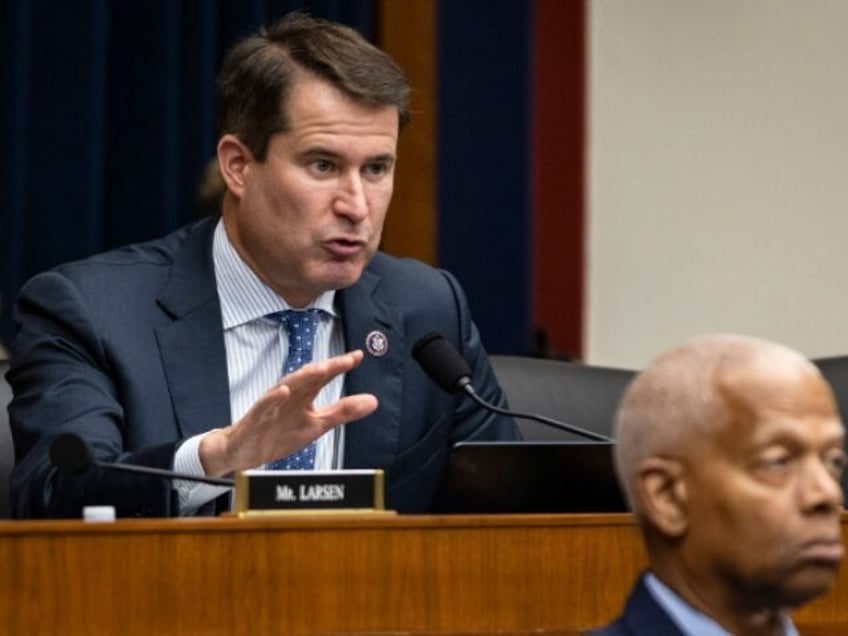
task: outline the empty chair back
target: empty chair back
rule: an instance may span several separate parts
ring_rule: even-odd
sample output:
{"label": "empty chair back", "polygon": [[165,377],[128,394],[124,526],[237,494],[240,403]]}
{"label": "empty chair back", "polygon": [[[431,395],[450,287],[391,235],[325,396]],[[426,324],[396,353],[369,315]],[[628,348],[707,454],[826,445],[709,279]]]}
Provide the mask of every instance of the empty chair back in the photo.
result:
{"label": "empty chair back", "polygon": [[8,518],[10,514],[9,491],[9,478],[14,461],[14,454],[11,433],[9,426],[8,405],[12,397],[12,391],[4,376],[9,366],[8,360],[0,360],[0,518]]}
{"label": "empty chair back", "polygon": [[[507,396],[511,409],[541,415],[605,435],[611,436],[617,408],[624,391],[636,372],[631,370],[588,365],[580,363],[516,356],[491,355],[490,359],[496,374]],[[517,423],[526,441],[575,440],[581,437],[532,421],[517,419]]]}
{"label": "empty chair back", "polygon": [[813,361],[830,384],[834,392],[843,421],[848,425],[848,356],[835,356],[815,359]]}
{"label": "empty chair back", "polygon": [[[822,374],[832,387],[843,423],[848,427],[848,355],[817,358],[812,360],[820,370]],[[846,504],[848,506],[848,470],[844,470],[842,476],[842,486]]]}

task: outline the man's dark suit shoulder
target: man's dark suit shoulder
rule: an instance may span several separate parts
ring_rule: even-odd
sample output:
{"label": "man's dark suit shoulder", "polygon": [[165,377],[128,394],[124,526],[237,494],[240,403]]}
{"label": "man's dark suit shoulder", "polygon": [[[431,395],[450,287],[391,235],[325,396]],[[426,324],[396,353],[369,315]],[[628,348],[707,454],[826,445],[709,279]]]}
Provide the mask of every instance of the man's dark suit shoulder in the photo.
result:
{"label": "man's dark suit shoulder", "polygon": [[[417,304],[429,309],[439,305],[442,300],[454,305],[457,301],[455,288],[458,284],[452,274],[411,258],[399,258],[379,251],[373,258],[366,271],[378,276],[380,280],[378,292],[386,296],[402,299],[405,304]],[[431,293],[445,295],[433,297]]]}
{"label": "man's dark suit shoulder", "polygon": [[653,597],[645,582],[645,575],[642,575],[634,586],[626,602],[622,616],[610,624],[600,629],[584,632],[584,636],[684,636],[677,626]]}
{"label": "man's dark suit shoulder", "polygon": [[[211,236],[215,226],[215,219],[210,217],[181,228],[166,236],[145,242],[136,243],[120,247],[82,259],[65,263],[34,277],[28,284],[38,283],[42,277],[58,274],[72,280],[83,288],[93,287],[100,295],[104,284],[124,284],[128,274],[132,276],[134,281],[149,278],[155,280],[169,275],[177,253],[189,242],[195,244],[193,250],[205,253],[212,265]],[[140,270],[144,270],[144,276],[138,277]]]}

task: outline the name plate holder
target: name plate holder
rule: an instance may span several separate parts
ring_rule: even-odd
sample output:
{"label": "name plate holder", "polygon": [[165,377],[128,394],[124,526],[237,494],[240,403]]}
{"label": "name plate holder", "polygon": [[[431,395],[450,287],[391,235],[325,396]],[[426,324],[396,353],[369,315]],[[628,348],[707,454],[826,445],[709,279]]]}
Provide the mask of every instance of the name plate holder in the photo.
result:
{"label": "name plate holder", "polygon": [[249,470],[238,473],[235,480],[234,514],[240,517],[334,512],[341,513],[361,512],[394,513],[385,510],[384,497],[384,471],[376,469],[345,469],[329,471],[295,471]]}

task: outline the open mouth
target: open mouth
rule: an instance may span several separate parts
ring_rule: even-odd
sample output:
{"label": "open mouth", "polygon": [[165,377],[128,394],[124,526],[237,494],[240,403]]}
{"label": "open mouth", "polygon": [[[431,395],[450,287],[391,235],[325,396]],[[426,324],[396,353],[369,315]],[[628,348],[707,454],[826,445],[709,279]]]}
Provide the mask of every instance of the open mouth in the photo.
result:
{"label": "open mouth", "polygon": [[358,253],[366,247],[366,242],[358,239],[339,238],[335,238],[326,242],[327,249],[334,254],[341,256],[346,256]]}

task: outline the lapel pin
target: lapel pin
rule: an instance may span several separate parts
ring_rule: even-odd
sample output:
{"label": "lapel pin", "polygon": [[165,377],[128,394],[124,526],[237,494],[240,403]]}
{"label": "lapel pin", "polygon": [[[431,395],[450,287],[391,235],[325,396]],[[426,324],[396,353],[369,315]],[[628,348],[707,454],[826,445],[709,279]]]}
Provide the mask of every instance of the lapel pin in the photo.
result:
{"label": "lapel pin", "polygon": [[371,332],[366,336],[365,343],[365,347],[368,353],[376,357],[383,357],[388,351],[388,339],[385,334],[376,330]]}

